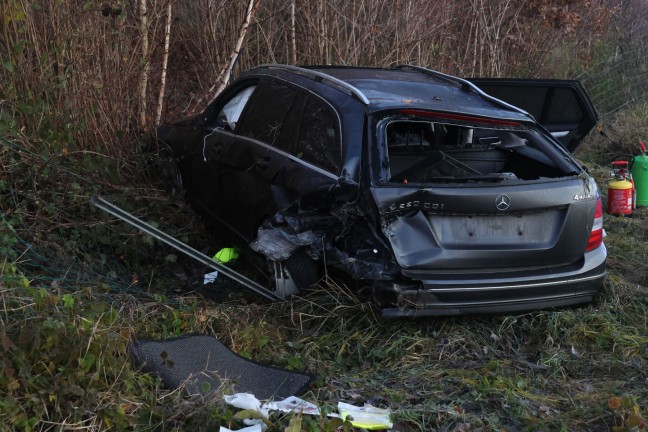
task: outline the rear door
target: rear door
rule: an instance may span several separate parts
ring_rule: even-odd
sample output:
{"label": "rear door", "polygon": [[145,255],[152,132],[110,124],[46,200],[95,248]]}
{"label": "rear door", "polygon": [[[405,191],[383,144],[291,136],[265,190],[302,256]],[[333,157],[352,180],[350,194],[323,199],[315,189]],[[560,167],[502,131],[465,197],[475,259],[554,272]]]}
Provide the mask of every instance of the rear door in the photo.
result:
{"label": "rear door", "polygon": [[486,93],[496,98],[527,111],[571,152],[575,150],[588,133],[594,128],[598,121],[598,116],[587,94],[581,84],[576,80],[522,79],[474,78],[469,80]]}
{"label": "rear door", "polygon": [[256,238],[259,226],[278,211],[297,204],[300,210],[308,210],[323,206],[331,188],[336,183],[341,163],[339,123],[331,108],[318,98],[284,81],[269,78],[262,81],[240,120],[235,139],[223,149],[220,175],[224,206],[224,217],[235,231],[248,242]]}

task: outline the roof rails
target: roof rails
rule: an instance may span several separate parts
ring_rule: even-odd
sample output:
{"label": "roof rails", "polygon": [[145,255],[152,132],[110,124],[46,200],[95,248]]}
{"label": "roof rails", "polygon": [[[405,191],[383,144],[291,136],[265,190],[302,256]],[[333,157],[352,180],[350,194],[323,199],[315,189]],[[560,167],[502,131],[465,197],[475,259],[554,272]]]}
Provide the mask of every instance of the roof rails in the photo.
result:
{"label": "roof rails", "polygon": [[458,84],[470,90],[484,98],[499,105],[523,114],[529,115],[527,112],[513,105],[509,104],[486,93],[470,81],[461,78],[435,71],[431,69],[413,65],[402,64],[396,66],[395,69],[408,70],[413,70],[448,81],[455,84]]}
{"label": "roof rails", "polygon": [[328,81],[340,87],[359,100],[366,105],[370,104],[369,100],[359,89],[348,83],[339,79],[324,73],[317,71],[301,67],[291,65],[279,64],[264,64],[259,66],[260,68],[279,69],[284,70],[318,81]]}

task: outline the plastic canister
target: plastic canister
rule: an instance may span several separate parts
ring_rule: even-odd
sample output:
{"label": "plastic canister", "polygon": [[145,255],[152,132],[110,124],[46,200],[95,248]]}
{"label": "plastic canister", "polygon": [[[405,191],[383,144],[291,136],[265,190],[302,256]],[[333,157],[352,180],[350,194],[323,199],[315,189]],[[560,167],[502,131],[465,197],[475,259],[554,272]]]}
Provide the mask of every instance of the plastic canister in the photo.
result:
{"label": "plastic canister", "polygon": [[631,172],[634,182],[636,190],[636,206],[648,206],[648,156],[644,155],[639,155],[634,157]]}
{"label": "plastic canister", "polygon": [[633,207],[633,186],[631,182],[627,180],[614,180],[608,183],[608,213],[612,215],[623,215],[628,216],[632,213]]}

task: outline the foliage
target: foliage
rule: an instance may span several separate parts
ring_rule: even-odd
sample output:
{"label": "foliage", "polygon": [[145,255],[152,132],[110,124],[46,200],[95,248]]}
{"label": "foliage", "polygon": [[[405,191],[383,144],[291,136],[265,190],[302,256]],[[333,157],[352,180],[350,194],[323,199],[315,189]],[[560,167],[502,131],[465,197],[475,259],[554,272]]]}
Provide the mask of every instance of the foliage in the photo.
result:
{"label": "foliage", "polygon": [[[281,367],[314,372],[318,377],[305,397],[330,413],[339,401],[392,408],[396,430],[641,430],[646,425],[648,336],[648,233],[645,227],[648,209],[639,209],[633,218],[605,217],[610,274],[596,303],[580,308],[512,315],[389,321],[382,319],[360,288],[326,279],[318,289],[284,304],[262,304],[225,280],[204,288],[199,282],[203,270],[135,230],[90,209],[88,197],[97,193],[211,255],[221,246],[177,197],[169,195],[164,151],[147,141],[137,118],[142,103],[137,87],[143,65],[150,65],[150,83],[146,96],[150,129],[160,85],[165,0],[149,0],[148,34],[151,41],[148,55],[140,55],[141,17],[135,1],[7,0],[0,3],[0,46],[3,50],[0,72],[0,371],[0,424],[12,430],[216,430],[220,424],[236,429],[242,426],[240,413],[220,401],[192,401],[132,368],[125,348],[133,337],[169,337],[192,332],[215,335],[238,354]],[[641,78],[643,59],[627,74],[627,58],[616,54],[629,46],[641,52],[642,4],[620,10],[615,1],[396,1],[301,1],[292,26],[290,0],[262,1],[240,58],[239,69],[266,62],[290,62],[293,53],[300,64],[330,63],[381,66],[411,62],[465,75],[571,76],[606,63],[618,68],[586,76],[602,102],[630,75]],[[182,117],[196,95],[212,84],[235,41],[245,2],[201,0],[175,3],[168,91],[164,98],[166,121]],[[595,134],[578,152],[602,186],[607,182],[609,160],[621,153],[637,153],[636,141],[648,138],[646,105],[638,103],[603,119],[604,129],[615,143]],[[294,414],[270,416],[270,431],[352,430],[349,423]],[[294,51],[290,39],[292,29],[296,34]],[[624,94],[639,93],[633,85]]]}

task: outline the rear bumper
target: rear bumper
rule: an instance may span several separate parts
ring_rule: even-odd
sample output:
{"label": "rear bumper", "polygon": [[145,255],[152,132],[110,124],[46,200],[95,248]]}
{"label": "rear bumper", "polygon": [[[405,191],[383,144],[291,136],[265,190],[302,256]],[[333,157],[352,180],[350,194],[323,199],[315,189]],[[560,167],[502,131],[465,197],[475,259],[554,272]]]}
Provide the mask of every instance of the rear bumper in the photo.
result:
{"label": "rear bumper", "polygon": [[511,272],[488,271],[453,273],[403,271],[405,275],[412,280],[412,284],[403,285],[377,286],[377,294],[382,298],[387,297],[387,290],[395,301],[396,307],[382,309],[383,317],[413,317],[492,313],[507,313],[567,306],[591,302],[595,294],[600,290],[605,274],[606,250],[604,244],[589,253],[577,264],[560,268],[530,269]]}

